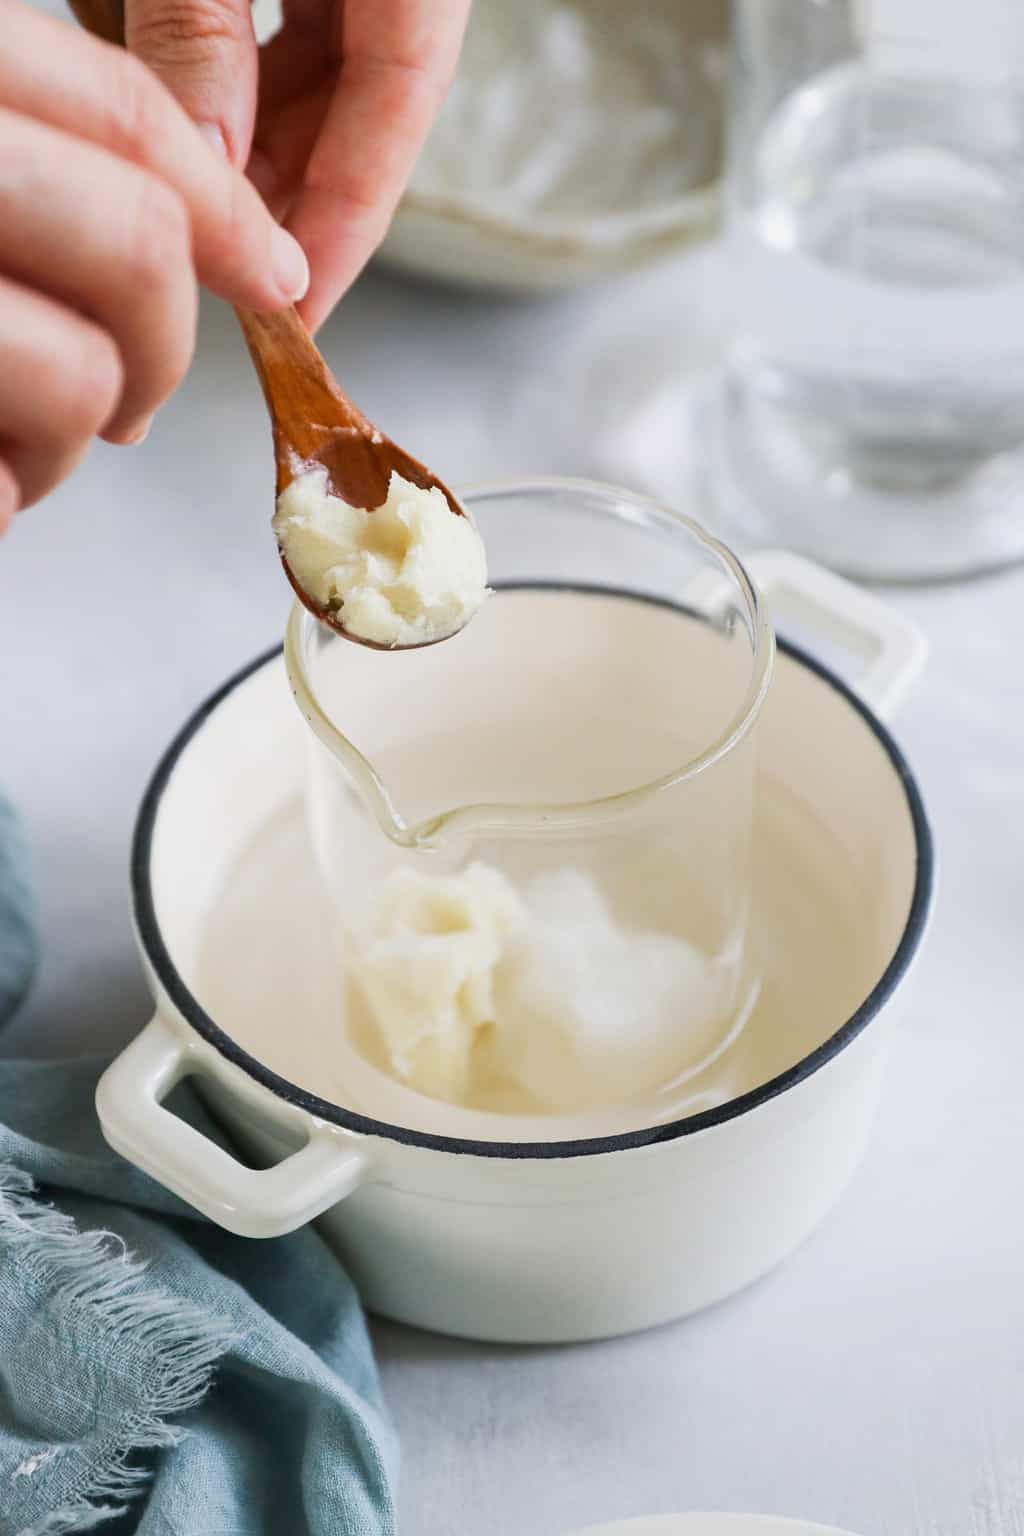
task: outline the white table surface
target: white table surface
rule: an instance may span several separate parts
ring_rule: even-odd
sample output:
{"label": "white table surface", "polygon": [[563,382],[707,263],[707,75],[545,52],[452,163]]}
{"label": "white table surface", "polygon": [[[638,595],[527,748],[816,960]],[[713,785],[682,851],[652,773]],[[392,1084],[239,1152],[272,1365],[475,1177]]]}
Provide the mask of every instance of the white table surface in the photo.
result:
{"label": "white table surface", "polygon": [[[591,1521],[684,1508],[766,1510],[838,1524],[869,1536],[1021,1536],[1024,1528],[1024,1031],[1020,1004],[1024,913],[1024,571],[974,583],[893,595],[927,629],[934,649],[929,669],[896,729],[921,778],[939,846],[942,884],[931,936],[912,985],[870,1158],[839,1208],[791,1262],[751,1290],[703,1315],[640,1337],[587,1347],[524,1349],[466,1344],[383,1324],[375,1330],[387,1396],[402,1434],[404,1536],[548,1536]],[[5,1049],[40,1056],[114,1049],[146,1020],[149,1004],[130,934],[126,860],[135,805],[154,760],[183,717],[227,674],[280,636],[288,602],[268,536],[272,461],[262,404],[229,313],[209,304],[194,370],[141,449],[96,449],[69,485],[22,518],[0,549],[0,781],[24,811],[34,850],[44,963],[32,998],[6,1037]],[[327,328],[324,347],[351,394],[399,440],[457,482],[508,472],[616,470],[616,450],[598,445],[598,391],[615,388],[620,349],[630,342],[625,377],[691,354],[711,270],[706,258],[582,296],[528,304],[466,297],[370,275]],[[623,449],[621,478],[636,465]]]}

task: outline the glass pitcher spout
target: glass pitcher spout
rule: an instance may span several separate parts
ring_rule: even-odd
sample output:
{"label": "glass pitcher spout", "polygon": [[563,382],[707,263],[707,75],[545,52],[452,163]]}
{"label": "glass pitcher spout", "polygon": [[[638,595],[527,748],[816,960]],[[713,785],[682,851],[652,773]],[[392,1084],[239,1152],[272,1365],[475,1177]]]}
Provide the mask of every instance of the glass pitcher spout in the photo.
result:
{"label": "glass pitcher spout", "polygon": [[[332,641],[329,633],[296,604],[286,631],[286,663],[293,694],[311,730],[387,841],[398,849],[435,854],[448,842],[464,848],[480,838],[556,839],[595,835],[619,821],[672,813],[662,797],[727,763],[753,729],[771,675],[774,641],[755,589],[736,558],[687,519],[645,500],[584,482],[550,481],[511,488],[528,501],[540,495],[591,498],[596,516],[628,518],[633,539],[664,533],[685,546],[676,583],[667,582],[664,559],[651,574],[653,590],[637,590],[605,581],[534,578],[506,580],[492,568],[493,597],[467,631],[442,645],[393,657]],[[475,517],[489,520],[511,492],[503,488],[470,495]],[[379,683],[379,693],[351,685],[365,671]],[[372,716],[363,702],[368,692],[380,700]],[[610,549],[608,566],[622,574]]]}
{"label": "glass pitcher spout", "polygon": [[[313,654],[324,645],[340,660],[351,661],[339,647],[333,647],[324,630],[297,601],[288,620],[285,648],[287,670],[296,702],[310,729],[346,777],[382,835],[400,850],[435,853],[449,842],[465,846],[480,838],[545,838],[596,834],[618,818],[641,817],[648,801],[713,768],[739,746],[753,726],[771,667],[767,665],[734,719],[728,721],[721,736],[694,756],[642,783],[614,788],[609,778],[606,793],[572,803],[554,798],[528,803],[520,798],[500,803],[486,796],[488,786],[480,782],[478,801],[446,807],[417,819],[404,815],[381,772],[339,726],[322,701],[324,682],[322,663],[318,692],[311,679],[318,667]],[[485,719],[482,704],[467,700],[465,671],[461,670],[461,706],[465,734],[493,732],[494,722]],[[531,742],[542,729],[541,721],[528,723],[524,735]],[[534,765],[532,778],[524,777],[519,794],[531,783],[544,788]],[[479,626],[491,630],[490,641],[509,627],[505,624]],[[525,593],[527,589],[497,585],[497,593]],[[476,680],[490,694],[485,668]],[[439,680],[453,669],[434,668]],[[516,756],[531,755],[524,741]],[[342,708],[343,684],[338,691],[338,708]],[[587,589],[586,595],[593,597],[603,589]],[[714,630],[726,627],[717,615]],[[563,602],[571,594],[562,588]]]}

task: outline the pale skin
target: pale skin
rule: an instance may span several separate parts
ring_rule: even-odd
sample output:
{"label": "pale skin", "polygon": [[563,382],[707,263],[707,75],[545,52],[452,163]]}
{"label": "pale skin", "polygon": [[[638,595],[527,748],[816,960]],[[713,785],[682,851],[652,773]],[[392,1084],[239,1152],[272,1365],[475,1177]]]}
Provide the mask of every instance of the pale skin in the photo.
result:
{"label": "pale skin", "polygon": [[19,0],[0,0],[0,400],[0,531],[71,472],[95,436],[117,445],[141,442],[157,409],[180,384],[192,360],[199,282],[231,302],[266,312],[295,301],[310,328],[318,326],[379,243],[455,69],[470,0],[285,0],[283,30],[257,50],[247,0],[126,0],[127,53],[34,11]]}

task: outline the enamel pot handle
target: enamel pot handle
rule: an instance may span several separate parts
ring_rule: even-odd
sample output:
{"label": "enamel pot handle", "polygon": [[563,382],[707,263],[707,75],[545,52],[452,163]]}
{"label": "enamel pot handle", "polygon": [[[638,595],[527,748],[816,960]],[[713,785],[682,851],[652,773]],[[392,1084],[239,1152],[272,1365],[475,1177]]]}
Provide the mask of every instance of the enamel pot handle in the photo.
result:
{"label": "enamel pot handle", "polygon": [[[271,1095],[203,1043],[175,1030],[159,1013],[107,1069],[97,1085],[96,1106],[104,1136],[114,1149],[220,1226],[247,1237],[273,1237],[295,1230],[350,1193],[361,1181],[370,1165],[367,1139],[317,1120]],[[194,1073],[210,1076],[264,1122],[271,1120],[290,1138],[304,1143],[270,1169],[253,1169],[165,1108],[162,1101],[179,1080]]]}
{"label": "enamel pot handle", "polygon": [[812,562],[785,551],[763,551],[750,556],[746,562],[774,617],[781,618],[783,629],[788,619],[813,641],[824,637],[852,655],[860,662],[860,671],[851,678],[852,688],[882,718],[892,717],[923,667],[927,654],[927,641],[917,625],[871,593]]}

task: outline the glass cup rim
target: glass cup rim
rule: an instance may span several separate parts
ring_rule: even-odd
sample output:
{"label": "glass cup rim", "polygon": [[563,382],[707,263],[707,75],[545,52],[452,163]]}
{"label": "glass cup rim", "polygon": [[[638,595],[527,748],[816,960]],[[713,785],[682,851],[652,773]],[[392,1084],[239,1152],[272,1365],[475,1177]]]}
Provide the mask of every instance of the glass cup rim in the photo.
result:
{"label": "glass cup rim", "polygon": [[[472,516],[474,502],[559,493],[606,501],[608,514],[624,520],[624,504],[640,519],[645,515],[676,523],[724,565],[747,606],[752,644],[750,677],[741,703],[713,742],[684,763],[655,779],[591,801],[522,805],[480,803],[449,809],[412,828],[399,813],[378,771],[328,714],[320,702],[306,666],[304,640],[320,622],[296,599],[286,626],[284,657],[289,681],[299,709],[319,741],[357,781],[384,834],[401,846],[427,846],[446,832],[502,831],[508,834],[575,829],[601,824],[637,810],[644,802],[709,770],[741,744],[755,725],[772,679],[776,639],[762,596],[741,558],[690,516],[650,496],[615,485],[583,478],[551,475],[477,481],[457,491]],[[336,644],[353,643],[336,636]]]}

